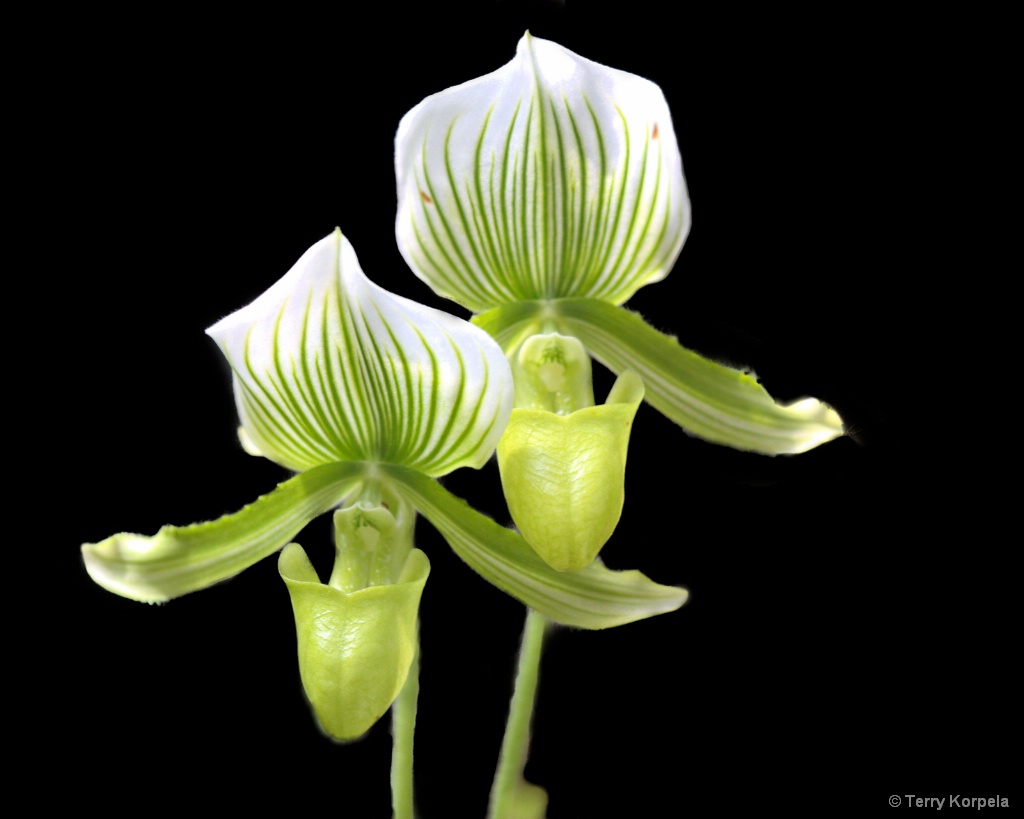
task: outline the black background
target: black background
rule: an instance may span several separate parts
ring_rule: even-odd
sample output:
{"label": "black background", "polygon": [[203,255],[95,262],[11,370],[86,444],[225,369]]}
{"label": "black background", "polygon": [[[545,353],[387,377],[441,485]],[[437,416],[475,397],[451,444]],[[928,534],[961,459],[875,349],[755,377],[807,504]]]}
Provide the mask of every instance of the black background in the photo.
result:
{"label": "black background", "polygon": [[[770,392],[784,401],[812,394],[837,407],[854,434],[800,457],[772,459],[725,450],[688,437],[647,406],[640,408],[630,449],[625,513],[603,556],[612,568],[638,568],[659,582],[687,586],[692,600],[676,613],[600,634],[559,629],[545,654],[528,777],[551,793],[549,817],[669,816],[718,806],[885,805],[889,795],[1010,794],[1010,766],[1000,747],[1011,730],[1009,575],[999,543],[955,527],[957,486],[967,476],[921,454],[949,444],[926,438],[918,421],[937,411],[916,373],[926,339],[914,283],[928,284],[913,229],[917,191],[911,136],[931,75],[916,42],[928,33],[891,20],[682,11],[664,19],[643,3],[606,15],[587,4],[462,2],[284,20],[254,12],[231,22],[181,14],[125,21],[86,16],[39,135],[45,185],[38,213],[50,234],[29,266],[31,282],[52,293],[64,349],[43,386],[43,422],[59,443],[42,459],[47,549],[57,548],[62,585],[27,628],[37,731],[57,779],[89,784],[84,800],[248,808],[285,798],[293,811],[323,808],[347,816],[387,817],[390,740],[386,719],[358,743],[337,746],[319,733],[300,692],[289,599],[270,559],[227,583],[156,608],[120,599],[91,584],[80,563],[77,544],[216,517],[254,500],[288,475],[240,451],[227,365],[202,330],[276,282],[307,247],[340,225],[370,277],[389,290],[462,316],[409,272],[394,243],[393,134],[403,113],[427,95],[508,63],[525,28],[599,62],[651,78],[669,99],[693,205],[693,230],[671,276],[638,292],[628,306],[710,357],[753,366]],[[425,522],[416,537],[433,564],[422,605],[423,668],[417,743],[417,795],[423,817],[482,817],[503,726],[522,618],[522,607],[472,574]],[[445,486],[502,522],[507,521],[495,465],[446,477]],[[327,517],[297,537],[323,569],[331,560]],[[611,380],[595,366],[600,401]]]}

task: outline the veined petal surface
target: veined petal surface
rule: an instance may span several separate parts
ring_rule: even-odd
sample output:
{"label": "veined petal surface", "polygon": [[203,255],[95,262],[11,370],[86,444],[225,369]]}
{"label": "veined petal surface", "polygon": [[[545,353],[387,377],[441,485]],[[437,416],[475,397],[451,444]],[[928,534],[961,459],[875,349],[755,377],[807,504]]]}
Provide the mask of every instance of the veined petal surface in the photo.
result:
{"label": "veined petal surface", "polygon": [[352,246],[338,230],[309,249],[285,276],[252,303],[215,324],[207,332],[219,345],[233,368],[236,403],[245,434],[260,453],[289,468],[301,471],[326,462],[351,461],[397,463],[436,477],[461,466],[481,467],[491,455],[511,411],[513,387],[509,366],[499,347],[483,332],[461,320],[383,290],[364,276]]}
{"label": "veined petal surface", "polygon": [[786,405],[778,404],[754,378],[738,370],[718,364],[682,347],[675,339],[652,328],[637,313],[594,300],[571,299],[559,303],[559,321],[570,332],[576,334],[596,358],[617,373],[630,368],[641,374],[649,403],[688,432],[709,441],[741,450],[771,455],[802,453],[845,434],[841,417],[831,407],[811,397]]}
{"label": "veined petal surface", "polygon": [[411,268],[436,291],[477,312],[519,300],[586,296],[621,304],[642,285],[662,279],[674,263],[689,229],[690,211],[679,152],[667,104],[659,88],[648,80],[586,60],[558,45],[526,34],[518,45],[515,59],[495,72],[427,98],[403,117],[395,140],[399,206],[396,229],[399,246]]}
{"label": "veined petal surface", "polygon": [[352,463],[335,463],[322,466],[295,476],[241,510],[212,521],[184,527],[165,526],[153,537],[127,533],[117,534],[99,543],[82,545],[82,553],[87,571],[94,581],[111,592],[142,602],[163,602],[229,578],[281,548],[310,521],[339,503],[361,483],[365,465]]}
{"label": "veined petal surface", "polygon": [[607,569],[598,559],[579,571],[560,572],[550,567],[518,533],[501,526],[449,492],[437,482],[411,470],[386,465],[383,470],[396,489],[434,525],[458,555],[487,581],[558,623],[589,629],[610,628],[676,610],[687,601],[687,589],[657,584],[637,570],[615,571]]}

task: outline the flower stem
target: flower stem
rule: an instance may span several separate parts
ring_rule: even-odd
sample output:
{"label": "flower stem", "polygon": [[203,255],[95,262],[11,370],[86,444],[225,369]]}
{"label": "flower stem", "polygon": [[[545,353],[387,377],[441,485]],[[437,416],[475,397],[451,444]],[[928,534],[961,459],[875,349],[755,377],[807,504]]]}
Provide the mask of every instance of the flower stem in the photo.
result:
{"label": "flower stem", "polygon": [[413,780],[413,758],[415,725],[419,687],[419,642],[417,637],[416,651],[405,682],[402,689],[392,707],[392,723],[393,745],[391,775],[392,803],[394,819],[414,819]]}
{"label": "flower stem", "polygon": [[528,750],[532,714],[534,706],[539,673],[539,667],[547,621],[544,615],[528,607],[524,628],[514,692],[511,700],[508,720],[491,793],[488,819],[507,819],[512,816],[519,789],[524,785],[523,776]]}

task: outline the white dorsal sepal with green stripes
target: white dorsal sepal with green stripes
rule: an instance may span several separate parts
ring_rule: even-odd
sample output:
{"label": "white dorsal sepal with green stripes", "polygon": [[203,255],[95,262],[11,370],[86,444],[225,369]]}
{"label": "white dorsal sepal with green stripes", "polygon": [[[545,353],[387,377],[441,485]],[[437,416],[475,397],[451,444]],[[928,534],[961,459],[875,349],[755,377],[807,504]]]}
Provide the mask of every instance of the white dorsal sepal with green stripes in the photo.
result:
{"label": "white dorsal sepal with green stripes", "polygon": [[511,410],[511,373],[501,350],[485,333],[452,316],[392,294],[375,285],[363,273],[350,243],[338,230],[309,249],[282,279],[251,303],[208,329],[232,365],[236,400],[247,444],[277,463],[299,471],[327,463],[346,461],[400,464],[432,476],[443,475],[461,466],[481,467],[492,454]]}
{"label": "white dorsal sepal with green stripes", "polygon": [[522,300],[588,297],[620,304],[645,284],[663,279],[673,265],[688,232],[691,212],[668,105],[656,84],[635,75],[602,66],[527,33],[520,41],[515,59],[495,72],[426,98],[402,118],[395,141],[399,206],[396,229],[400,249],[413,270],[439,294],[454,299],[475,312]]}

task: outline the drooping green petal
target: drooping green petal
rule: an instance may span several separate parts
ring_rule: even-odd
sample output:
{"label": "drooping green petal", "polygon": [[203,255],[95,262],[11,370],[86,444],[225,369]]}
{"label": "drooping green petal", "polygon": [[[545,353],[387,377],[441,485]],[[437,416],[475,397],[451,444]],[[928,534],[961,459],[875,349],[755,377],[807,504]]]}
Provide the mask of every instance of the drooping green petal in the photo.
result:
{"label": "drooping green petal", "polygon": [[512,383],[507,361],[492,340],[466,322],[385,291],[365,278],[350,243],[337,231],[310,248],[281,280],[250,304],[208,329],[232,365],[237,408],[251,446],[274,461],[297,471],[336,461],[381,461],[399,463],[437,477],[463,465],[481,467],[493,451],[511,409]]}
{"label": "drooping green petal", "polygon": [[304,550],[295,543],[287,545],[279,559],[279,571],[289,590],[295,616],[300,672],[304,690],[323,729],[337,739],[353,739],[362,735],[386,712],[401,690],[416,651],[418,605],[429,571],[429,560],[418,548],[409,552],[402,573],[394,584],[371,586],[349,593],[321,583]]}
{"label": "drooping green petal", "polygon": [[165,526],[153,537],[127,533],[115,535],[97,544],[84,544],[82,551],[88,573],[99,585],[119,595],[144,602],[162,602],[211,585],[234,575],[282,547],[311,520],[339,503],[359,485],[365,465],[356,463],[336,463],[315,468],[282,483],[276,489],[239,511],[213,521],[184,527]]}
{"label": "drooping green petal", "polygon": [[658,585],[638,571],[611,571],[597,561],[579,572],[559,572],[549,567],[519,535],[477,512],[434,481],[408,469],[386,465],[381,469],[418,510],[437,528],[460,557],[472,568],[494,585],[555,621],[567,625],[591,629],[601,629],[620,625],[678,609],[689,597],[686,589]]}
{"label": "drooping green petal", "polygon": [[518,300],[587,296],[621,304],[642,285],[663,279],[676,259],[690,225],[689,203],[669,110],[660,89],[648,80],[586,60],[554,43],[524,35],[511,62],[488,75],[428,97],[403,117],[395,140],[399,206],[396,229],[400,249],[412,269],[437,292],[477,312]]}
{"label": "drooping green petal", "polygon": [[514,408],[509,424],[498,445],[497,454],[506,501],[513,520],[530,545],[554,570],[579,570],[590,564],[616,528],[623,507],[626,458],[632,421],[644,394],[643,383],[635,373],[627,371],[619,378],[604,405],[588,407],[563,416],[549,411],[524,408]]}
{"label": "drooping green petal", "polygon": [[801,453],[844,434],[841,418],[833,409],[811,397],[785,406],[777,404],[753,377],[713,362],[679,345],[675,339],[650,327],[637,313],[592,299],[567,299],[558,303],[559,327],[579,337],[593,355],[615,372],[633,369],[643,378],[647,401],[690,433],[710,441],[738,449],[768,454]]}

